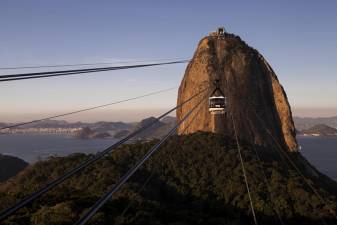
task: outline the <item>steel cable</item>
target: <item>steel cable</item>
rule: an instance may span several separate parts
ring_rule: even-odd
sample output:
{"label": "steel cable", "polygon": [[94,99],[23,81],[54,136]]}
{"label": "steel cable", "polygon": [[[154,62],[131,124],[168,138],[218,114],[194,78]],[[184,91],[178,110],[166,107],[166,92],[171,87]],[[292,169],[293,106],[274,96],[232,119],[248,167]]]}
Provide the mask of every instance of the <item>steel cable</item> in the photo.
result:
{"label": "steel cable", "polygon": [[189,98],[185,101],[170,110],[158,117],[154,121],[135,131],[130,134],[116,143],[110,146],[103,151],[98,153],[93,157],[87,160],[75,167],[58,178],[50,182],[42,188],[35,192],[29,195],[10,207],[6,209],[0,213],[0,222],[6,218],[10,215],[14,213],[18,210],[39,197],[75,174],[76,174],[91,164],[95,162],[104,156],[108,153],[112,152],[113,150],[126,142],[130,139],[136,136],[140,133],[153,125],[163,118],[193,99],[208,89],[206,88],[194,95]]}
{"label": "steel cable", "polygon": [[156,144],[144,155],[142,159],[135,164],[113,187],[92,206],[84,215],[84,216],[79,219],[75,224],[76,225],[83,225],[87,223],[90,219],[112,196],[115,192],[119,190],[124,183],[127,182],[130,177],[149,159],[159,148],[177,129],[191,114],[206,98],[204,98],[192,108],[174,127]]}
{"label": "steel cable", "polygon": [[42,78],[51,77],[64,76],[80,74],[84,74],[96,72],[110,71],[115,70],[120,70],[138,68],[151,67],[155,66],[168,65],[185,63],[189,61],[190,60],[182,60],[178,61],[175,61],[159,63],[142,64],[132,65],[121,66],[109,67],[94,68],[80,69],[66,70],[52,71],[40,72],[30,73],[12,74],[4,75],[0,75],[0,82],[14,81],[17,80],[31,79]]}
{"label": "steel cable", "polygon": [[31,121],[20,123],[8,126],[2,127],[1,126],[0,131],[2,130],[9,129],[25,125],[36,123],[44,121],[61,117],[75,114],[92,110],[109,106],[134,100],[150,96],[165,92],[175,89],[177,87],[173,87],[171,88],[165,89],[154,92],[153,92],[139,96],[126,99],[100,105],[82,109],[66,113],[43,118]]}

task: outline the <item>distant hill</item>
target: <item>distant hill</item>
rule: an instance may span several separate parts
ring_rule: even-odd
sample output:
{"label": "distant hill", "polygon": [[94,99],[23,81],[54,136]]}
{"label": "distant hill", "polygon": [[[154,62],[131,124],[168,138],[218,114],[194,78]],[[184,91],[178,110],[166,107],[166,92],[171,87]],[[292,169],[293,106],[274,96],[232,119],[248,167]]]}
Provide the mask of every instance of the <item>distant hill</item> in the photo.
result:
{"label": "distant hill", "polygon": [[[137,136],[136,139],[148,139],[159,138],[165,135],[176,123],[176,118],[174,117],[164,117],[163,119],[150,127]],[[136,123],[134,127],[132,129],[126,130],[122,130],[116,133],[115,133],[114,137],[117,138],[121,138],[126,136],[132,132],[138,129],[140,129],[157,120],[156,119],[155,117],[150,117],[145,119],[144,119],[138,123]]]}
{"label": "distant hill", "polygon": [[110,137],[112,136],[108,133],[104,132],[100,132],[94,131],[88,127],[85,127],[75,133],[74,136],[75,137],[81,139],[101,139]]}
{"label": "distant hill", "polygon": [[[189,135],[173,136],[159,150],[106,204],[87,224],[108,225],[113,224],[126,225],[253,225],[249,201],[235,141],[228,137],[209,133],[196,133]],[[329,211],[327,206],[308,187],[301,176],[272,149],[253,145],[240,141],[245,166],[254,207],[259,225],[280,224],[276,215],[275,209],[285,225],[298,225],[337,224],[337,220]],[[108,155],[82,172],[46,194],[40,199],[3,222],[4,225],[15,224],[26,225],[31,224],[40,225],[73,224],[138,160],[157,142],[138,142],[122,146],[112,154]],[[91,156],[83,154],[75,154],[67,157],[55,157],[37,163],[29,167],[9,182],[0,184],[0,211],[48,182]],[[298,153],[287,153],[311,184],[325,200],[330,208],[336,213],[337,205],[337,183],[322,175],[314,168]],[[255,149],[259,153],[260,161],[255,154]],[[263,171],[268,179],[266,185]],[[151,177],[145,187],[144,182]]]}
{"label": "distant hill", "polygon": [[295,126],[297,130],[303,130],[308,129],[316,125],[323,124],[335,128],[337,128],[337,116],[335,117],[319,117],[315,118],[305,117],[296,117],[292,118],[294,119]]}
{"label": "distant hill", "polygon": [[170,116],[166,116],[168,117],[164,117],[161,121],[166,124],[175,124],[177,120],[176,117]]}
{"label": "distant hill", "polygon": [[[18,127],[19,128],[25,129],[32,128],[73,128],[88,127],[92,129],[112,130],[121,129],[127,129],[131,127],[132,127],[132,123],[118,122],[108,122],[102,121],[93,123],[75,122],[68,122],[64,120],[48,120],[40,122],[29,124]],[[0,127],[10,126],[15,124],[11,123],[0,123]]]}
{"label": "distant hill", "polygon": [[[138,135],[137,138],[145,139],[149,139],[161,137],[161,136],[165,134],[162,132],[165,132],[169,130],[168,126],[166,126],[166,124],[160,121],[159,121]],[[136,130],[140,129],[157,120],[155,117],[151,117],[144,119],[138,123],[134,130]]]}
{"label": "distant hill", "polygon": [[[84,139],[103,138],[107,137],[112,136],[116,138],[121,138],[127,136],[131,132],[137,129],[154,120],[154,116],[143,120],[139,122],[133,122],[129,123],[123,122],[111,122],[101,121],[93,123],[88,123],[78,122],[72,123],[62,120],[49,120],[37,123],[21,126],[17,128],[17,132],[22,133],[26,128],[30,132],[45,132],[56,133],[61,132],[57,129],[63,129],[63,132],[67,132],[72,134],[76,137]],[[161,137],[167,131],[176,123],[175,117],[168,116],[163,118],[160,122],[150,128],[142,134],[141,134],[136,138],[145,139],[149,139]],[[0,127],[8,126],[13,124],[0,123]],[[38,129],[47,129],[46,131],[42,131]],[[35,128],[35,130],[29,130],[29,129]],[[70,129],[76,129],[74,131]]]}
{"label": "distant hill", "polygon": [[318,136],[337,136],[337,129],[330,127],[324,124],[318,124],[308,129],[301,131],[301,134],[305,135]]}
{"label": "distant hill", "polygon": [[8,123],[0,122],[0,128],[3,127],[8,126],[10,124]]}
{"label": "distant hill", "polygon": [[8,179],[14,176],[28,166],[28,163],[16,157],[5,155],[0,154],[0,182],[6,181]]}

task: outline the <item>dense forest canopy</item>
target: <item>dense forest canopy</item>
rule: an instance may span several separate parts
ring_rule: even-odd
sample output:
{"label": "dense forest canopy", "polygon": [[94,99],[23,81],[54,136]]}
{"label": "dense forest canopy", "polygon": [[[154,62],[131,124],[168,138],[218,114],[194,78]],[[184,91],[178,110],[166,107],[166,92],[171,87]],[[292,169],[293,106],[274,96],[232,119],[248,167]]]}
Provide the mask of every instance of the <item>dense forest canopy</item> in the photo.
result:
{"label": "dense forest canopy", "polygon": [[28,164],[27,162],[23,161],[23,160],[13,156],[5,155],[0,154],[0,182],[4,181],[14,176],[25,168]]}
{"label": "dense forest canopy", "polygon": [[[94,217],[90,220],[89,224],[111,224],[136,225],[140,224],[157,225],[163,224],[178,225],[194,225],[198,224],[219,225],[253,224],[249,200],[244,182],[236,145],[231,138],[215,134],[199,132],[191,135],[173,136],[166,143]],[[259,224],[280,224],[277,213],[285,224],[337,224],[337,220],[328,209],[332,209],[336,214],[337,202],[336,194],[337,184],[312,168],[309,172],[307,163],[299,153],[287,153],[303,172],[307,179],[326,201],[328,205],[324,204],[312,191],[297,172],[272,149],[267,149],[242,142],[242,152],[252,196],[253,203]],[[27,207],[7,219],[3,224],[32,224],[36,225],[49,224],[72,224],[128,170],[139,159],[155,144],[155,140],[148,142],[138,142],[122,146],[113,153],[67,181]],[[2,210],[91,156],[83,154],[75,154],[67,157],[53,157],[30,166],[14,178],[0,185],[0,206]],[[255,150],[257,151],[260,160],[256,157]],[[265,174],[269,185],[266,184],[264,174]]]}

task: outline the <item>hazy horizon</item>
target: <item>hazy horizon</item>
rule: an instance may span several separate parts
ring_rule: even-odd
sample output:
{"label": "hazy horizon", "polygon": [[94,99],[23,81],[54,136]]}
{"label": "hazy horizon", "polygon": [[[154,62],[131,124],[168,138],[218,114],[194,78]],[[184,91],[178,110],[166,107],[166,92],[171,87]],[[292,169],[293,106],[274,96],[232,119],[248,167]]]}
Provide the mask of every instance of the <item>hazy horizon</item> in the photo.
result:
{"label": "hazy horizon", "polygon": [[[70,122],[89,122],[108,121],[115,122],[119,121],[128,122],[137,122],[141,120],[152,116],[156,117],[169,110],[169,108],[154,108],[152,109],[121,109],[99,110],[95,112],[92,111],[74,115],[56,118],[55,120],[64,120]],[[310,117],[314,118],[321,117],[333,117],[337,116],[337,108],[302,108],[292,107],[292,113],[294,117]],[[42,118],[51,116],[67,112],[61,111],[57,113],[42,113],[20,114],[6,114],[0,113],[0,122],[13,123],[24,122]],[[170,116],[176,116],[175,112],[171,112]]]}

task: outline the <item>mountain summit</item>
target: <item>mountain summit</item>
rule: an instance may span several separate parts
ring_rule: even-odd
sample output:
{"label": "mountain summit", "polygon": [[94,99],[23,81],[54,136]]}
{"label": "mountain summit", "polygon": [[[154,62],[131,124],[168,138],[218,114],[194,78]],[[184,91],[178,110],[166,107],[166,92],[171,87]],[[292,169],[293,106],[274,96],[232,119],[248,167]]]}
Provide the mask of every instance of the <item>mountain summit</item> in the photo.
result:
{"label": "mountain summit", "polygon": [[[269,64],[259,52],[246,44],[240,37],[224,32],[220,28],[218,32],[214,32],[204,38],[200,41],[192,59],[187,67],[178,92],[178,105],[193,95],[210,86],[208,93],[209,94],[215,89],[214,82],[217,78],[220,82],[220,87],[227,98],[227,103],[226,114],[218,115],[210,114],[208,110],[208,103],[204,100],[195,121],[191,115],[180,128],[179,133],[193,133],[197,131],[205,131],[217,133],[223,133],[230,136],[234,135],[232,115],[238,131],[239,138],[246,140],[252,143],[267,146],[275,145],[275,142],[287,149],[291,151],[297,151],[298,147],[295,137],[295,129],[291,111],[286,94],[283,88],[280,84],[275,73]],[[203,96],[201,95],[177,110],[177,117],[179,121]]]}

